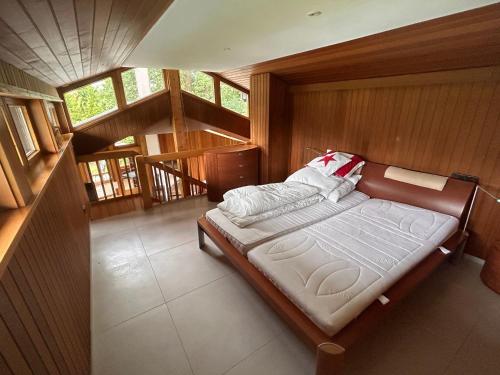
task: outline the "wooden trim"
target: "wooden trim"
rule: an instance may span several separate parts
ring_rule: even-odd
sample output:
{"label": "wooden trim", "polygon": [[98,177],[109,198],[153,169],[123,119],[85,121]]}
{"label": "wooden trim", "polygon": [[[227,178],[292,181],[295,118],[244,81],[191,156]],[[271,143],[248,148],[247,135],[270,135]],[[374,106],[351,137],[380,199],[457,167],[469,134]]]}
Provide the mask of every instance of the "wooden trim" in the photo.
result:
{"label": "wooden trim", "polygon": [[1,100],[0,101],[0,163],[3,169],[5,176],[9,183],[10,187],[19,207],[26,206],[32,198],[32,192],[25,174],[24,168],[13,140],[10,132],[6,117],[5,108]]}
{"label": "wooden trim", "polygon": [[294,85],[289,87],[290,93],[296,93],[320,91],[350,90],[354,89],[375,88],[416,86],[427,85],[437,85],[451,83],[462,83],[488,81],[496,81],[500,79],[500,66],[495,66],[491,67],[445,71],[426,73],[402,75],[387,77],[382,77],[356,80],[340,81],[300,85]]}
{"label": "wooden trim", "polygon": [[183,96],[186,95],[199,100],[203,101],[203,102],[212,106],[215,108],[220,109],[229,113],[233,114],[242,118],[242,119],[249,120],[249,117],[224,107],[208,100],[200,97],[187,91],[183,90],[181,90]]}
{"label": "wooden trim", "polygon": [[136,157],[136,165],[138,177],[141,189],[142,200],[143,204],[143,208],[146,209],[152,208],[151,186],[149,181],[149,177],[146,166],[146,161],[144,156],[140,155]]}
{"label": "wooden trim", "polygon": [[247,94],[248,95],[250,94],[250,90],[216,73],[212,72],[203,71],[203,73],[204,73],[211,76],[215,79],[216,78],[221,82],[223,82],[228,85],[233,87],[234,88]]}
{"label": "wooden trim", "polygon": [[0,278],[11,256],[11,250],[16,246],[22,235],[23,231],[35,209],[39,203],[40,199],[53,176],[53,172],[58,166],[62,159],[62,155],[68,152],[72,152],[71,141],[72,135],[66,135],[64,138],[64,144],[59,153],[45,156],[43,161],[44,163],[43,167],[39,169],[36,177],[34,176],[30,181],[26,178],[26,183],[30,192],[30,198],[34,195],[34,199],[24,203],[25,207],[0,213]]}
{"label": "wooden trim", "polygon": [[222,107],[221,100],[221,91],[220,83],[221,81],[219,76],[212,76],[213,78],[214,85],[215,103],[217,106]]}
{"label": "wooden trim", "polygon": [[113,69],[84,79],[73,82],[69,84],[56,87],[60,95],[78,88],[106,78],[111,77],[114,73],[124,71],[130,68],[116,68],[118,69]]}
{"label": "wooden trim", "polygon": [[72,130],[76,132],[80,131],[87,130],[102,123],[119,114],[127,111],[148,101],[156,98],[164,94],[169,93],[169,90],[165,89],[157,92],[134,102],[126,105],[111,112],[105,114],[91,121],[82,123],[82,124],[76,127],[72,125],[68,110],[65,102],[63,103],[64,109],[68,119],[68,123],[70,124]]}
{"label": "wooden trim", "polygon": [[191,157],[203,155],[206,152],[222,150],[231,150],[235,148],[243,147],[239,145],[227,145],[229,146],[212,147],[206,148],[202,148],[194,150],[183,151],[170,153],[166,153],[155,155],[149,156],[145,156],[144,159],[147,163],[153,163],[163,161],[168,161],[172,160],[183,159]]}
{"label": "wooden trim", "polygon": [[139,155],[138,151],[130,150],[113,150],[111,151],[104,151],[86,155],[80,155],[76,157],[77,162],[91,162],[100,160],[111,159],[118,159],[128,157],[135,157]]}

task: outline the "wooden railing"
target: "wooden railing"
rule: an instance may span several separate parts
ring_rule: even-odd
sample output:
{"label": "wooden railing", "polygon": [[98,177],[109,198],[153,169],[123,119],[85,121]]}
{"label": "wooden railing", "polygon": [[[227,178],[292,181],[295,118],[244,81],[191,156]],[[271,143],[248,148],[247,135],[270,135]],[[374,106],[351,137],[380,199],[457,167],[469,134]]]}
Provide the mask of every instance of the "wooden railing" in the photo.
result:
{"label": "wooden railing", "polygon": [[195,150],[169,153],[151,156],[137,156],[136,160],[139,178],[141,186],[141,192],[143,199],[143,205],[145,209],[151,208],[155,202],[161,203],[193,196],[201,195],[206,193],[205,172],[205,163],[203,154],[208,149],[199,149]]}
{"label": "wooden railing", "polygon": [[78,166],[90,200],[92,202],[106,201],[119,198],[136,196],[140,194],[140,188],[135,158],[139,155],[136,151],[124,150],[122,151],[112,151],[100,152],[88,155],[82,155],[77,158]]}

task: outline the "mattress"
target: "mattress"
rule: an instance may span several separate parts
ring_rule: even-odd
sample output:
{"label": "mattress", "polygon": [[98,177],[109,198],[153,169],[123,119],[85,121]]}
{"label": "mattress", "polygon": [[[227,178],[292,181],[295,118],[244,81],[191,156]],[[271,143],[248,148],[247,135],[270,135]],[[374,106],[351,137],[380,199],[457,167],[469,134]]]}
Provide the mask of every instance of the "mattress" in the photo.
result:
{"label": "mattress", "polygon": [[244,255],[252,248],[264,242],[293,231],[318,222],[344,211],[357,205],[370,198],[365,194],[357,191],[353,191],[336,203],[326,200],[320,202],[312,205],[283,215],[258,222],[243,228],[241,228],[234,224],[217,208],[208,211],[205,215],[206,219],[222,233],[230,243]]}
{"label": "mattress", "polygon": [[370,199],[333,217],[256,247],[248,253],[248,259],[264,274],[319,327],[329,335],[334,335],[358,315],[407,272],[416,265],[457,230],[459,221],[454,217],[408,205],[377,199]]}

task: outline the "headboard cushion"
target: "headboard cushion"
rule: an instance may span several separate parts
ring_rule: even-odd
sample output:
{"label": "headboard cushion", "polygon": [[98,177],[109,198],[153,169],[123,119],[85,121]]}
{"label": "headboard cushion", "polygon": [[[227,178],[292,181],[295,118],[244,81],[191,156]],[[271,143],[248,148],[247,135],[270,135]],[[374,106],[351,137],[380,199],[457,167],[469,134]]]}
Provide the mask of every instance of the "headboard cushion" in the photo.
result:
{"label": "headboard cushion", "polygon": [[373,198],[395,201],[435,211],[454,216],[463,221],[471,201],[475,185],[474,183],[450,178],[449,177],[442,191],[432,189],[394,180],[384,177],[388,165],[380,164],[371,162],[367,162],[360,173],[364,176],[357,185],[357,189]]}

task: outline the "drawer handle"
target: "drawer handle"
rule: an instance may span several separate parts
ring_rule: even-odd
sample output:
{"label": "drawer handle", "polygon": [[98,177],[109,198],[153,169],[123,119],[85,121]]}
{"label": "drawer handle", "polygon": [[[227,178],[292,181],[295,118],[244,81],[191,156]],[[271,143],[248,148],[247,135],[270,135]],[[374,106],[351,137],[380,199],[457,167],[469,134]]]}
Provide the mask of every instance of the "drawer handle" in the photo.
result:
{"label": "drawer handle", "polygon": [[241,176],[238,178],[242,179],[245,177],[243,176]]}
{"label": "drawer handle", "polygon": [[240,169],[241,168],[245,166],[242,164],[239,165]]}
{"label": "drawer handle", "polygon": [[242,156],[243,154],[244,153],[240,152],[239,151],[238,156]]}

